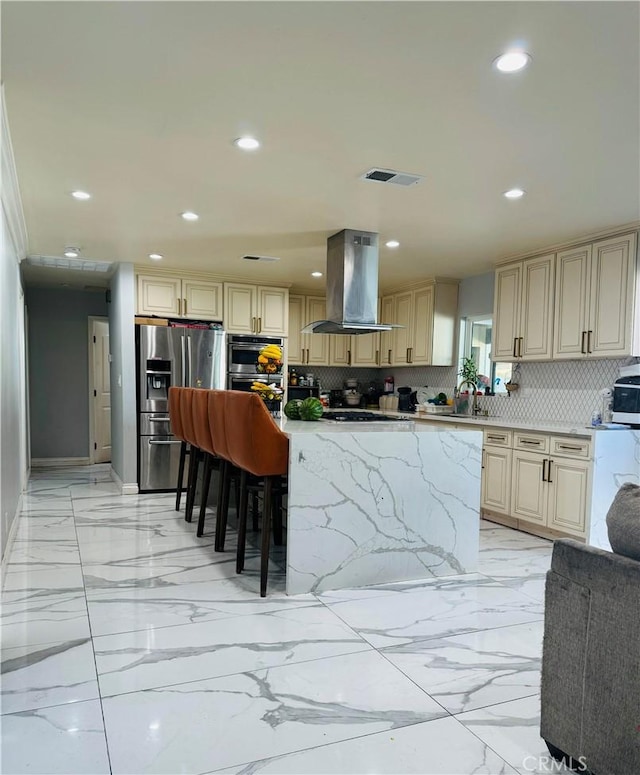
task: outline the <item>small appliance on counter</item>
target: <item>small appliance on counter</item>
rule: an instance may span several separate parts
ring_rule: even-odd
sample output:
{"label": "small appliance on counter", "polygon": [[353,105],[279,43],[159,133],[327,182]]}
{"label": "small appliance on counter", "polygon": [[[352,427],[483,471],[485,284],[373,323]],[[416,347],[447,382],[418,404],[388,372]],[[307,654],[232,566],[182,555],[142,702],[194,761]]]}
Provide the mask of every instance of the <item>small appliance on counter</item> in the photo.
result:
{"label": "small appliance on counter", "polygon": [[344,398],[342,389],[333,389],[329,391],[329,406],[332,408],[339,408],[343,407],[344,403],[343,398]]}
{"label": "small appliance on counter", "polygon": [[614,423],[623,423],[636,427],[640,427],[640,363],[620,368],[620,375],[614,384],[613,393],[613,409],[612,418]]}
{"label": "small appliance on counter", "polygon": [[403,412],[415,412],[415,393],[413,392],[411,387],[400,387],[397,389],[398,395],[398,411]]}

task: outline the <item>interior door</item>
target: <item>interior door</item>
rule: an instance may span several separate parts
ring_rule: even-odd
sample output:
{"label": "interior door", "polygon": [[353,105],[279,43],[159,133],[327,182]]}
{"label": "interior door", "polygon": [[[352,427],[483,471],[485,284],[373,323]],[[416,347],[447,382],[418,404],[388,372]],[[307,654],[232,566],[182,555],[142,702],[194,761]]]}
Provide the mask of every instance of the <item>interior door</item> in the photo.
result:
{"label": "interior door", "polygon": [[92,332],[92,361],[93,387],[92,408],[93,412],[94,444],[93,459],[94,463],[102,463],[111,461],[111,411],[110,388],[109,335],[108,319],[93,319],[91,328]]}

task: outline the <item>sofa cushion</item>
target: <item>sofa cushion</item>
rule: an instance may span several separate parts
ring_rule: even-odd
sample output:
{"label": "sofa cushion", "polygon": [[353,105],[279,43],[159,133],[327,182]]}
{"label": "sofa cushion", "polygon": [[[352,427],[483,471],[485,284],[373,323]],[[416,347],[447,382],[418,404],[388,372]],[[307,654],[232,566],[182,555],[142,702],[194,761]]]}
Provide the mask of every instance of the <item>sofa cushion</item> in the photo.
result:
{"label": "sofa cushion", "polygon": [[620,488],[613,501],[606,518],[609,540],[612,548],[615,553],[640,561],[640,486],[632,483],[625,483]]}

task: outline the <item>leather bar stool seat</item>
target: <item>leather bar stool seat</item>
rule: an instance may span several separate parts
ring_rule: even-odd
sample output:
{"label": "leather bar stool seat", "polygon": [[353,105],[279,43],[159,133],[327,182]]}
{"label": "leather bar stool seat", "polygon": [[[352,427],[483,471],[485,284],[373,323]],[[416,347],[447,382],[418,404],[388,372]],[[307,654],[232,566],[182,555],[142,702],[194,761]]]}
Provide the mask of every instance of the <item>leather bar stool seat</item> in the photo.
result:
{"label": "leather bar stool seat", "polygon": [[171,431],[174,436],[181,441],[177,481],[176,486],[176,497],[175,510],[179,512],[181,499],[184,470],[186,455],[190,454],[188,442],[185,438],[181,414],[181,395],[184,388],[171,386],[169,389],[169,395],[168,400]]}
{"label": "leather bar stool seat", "polygon": [[184,436],[191,450],[187,486],[187,493],[185,513],[185,521],[191,522],[194,504],[199,464],[202,457],[202,453],[198,447],[195,435],[193,420],[193,395],[196,389],[192,388],[182,388],[180,401],[182,426]]}
{"label": "leather bar stool seat", "polygon": [[272,518],[276,528],[276,519],[279,524],[276,531],[281,533],[281,509],[273,510],[285,489],[284,479],[288,470],[289,444],[287,436],[278,428],[262,400],[258,396],[238,391],[227,393],[225,420],[226,436],[229,454],[233,463],[241,470],[236,571],[240,574],[244,567],[249,479],[250,475],[260,480],[263,493],[263,512],[261,546],[261,567],[260,596],[266,596]]}

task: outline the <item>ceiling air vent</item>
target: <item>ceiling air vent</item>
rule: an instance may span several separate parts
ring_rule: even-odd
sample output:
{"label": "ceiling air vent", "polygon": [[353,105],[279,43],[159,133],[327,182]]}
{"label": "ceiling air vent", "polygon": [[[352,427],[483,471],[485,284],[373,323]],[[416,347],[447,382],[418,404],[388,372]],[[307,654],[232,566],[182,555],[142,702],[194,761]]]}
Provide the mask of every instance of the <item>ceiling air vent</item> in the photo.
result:
{"label": "ceiling air vent", "polygon": [[244,261],[245,260],[249,261],[272,262],[279,261],[280,259],[279,257],[261,256],[246,255],[242,257]]}
{"label": "ceiling air vent", "polygon": [[401,172],[380,168],[373,168],[360,177],[361,179],[402,186],[406,187],[420,182],[425,176]]}

